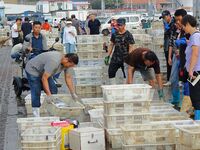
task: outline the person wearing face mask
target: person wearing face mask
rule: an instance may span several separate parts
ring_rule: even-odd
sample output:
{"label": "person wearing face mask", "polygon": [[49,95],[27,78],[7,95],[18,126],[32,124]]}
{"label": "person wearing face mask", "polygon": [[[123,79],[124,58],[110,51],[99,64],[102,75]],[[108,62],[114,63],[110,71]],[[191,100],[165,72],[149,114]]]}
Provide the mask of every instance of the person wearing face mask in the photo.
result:
{"label": "person wearing face mask", "polygon": [[72,21],[71,19],[67,19],[66,23],[66,27],[64,28],[63,39],[63,45],[64,43],[66,53],[74,53],[75,51],[76,38],[77,34],[76,28],[73,26],[72,25]]}
{"label": "person wearing face mask", "polygon": [[[128,84],[132,84],[133,82],[134,73],[135,71],[139,71],[140,72],[142,76],[144,81],[148,81],[151,86],[154,87],[155,87],[155,78],[156,78],[158,85],[158,91],[159,97],[162,101],[164,98],[163,85],[162,78],[160,70],[160,66],[158,58],[154,52],[149,49],[145,48],[136,48],[135,50],[128,54],[128,57],[126,57],[125,62],[126,63],[129,65],[128,68],[128,75],[127,82]],[[155,71],[155,76],[154,74]],[[154,73],[153,71],[154,69]]]}

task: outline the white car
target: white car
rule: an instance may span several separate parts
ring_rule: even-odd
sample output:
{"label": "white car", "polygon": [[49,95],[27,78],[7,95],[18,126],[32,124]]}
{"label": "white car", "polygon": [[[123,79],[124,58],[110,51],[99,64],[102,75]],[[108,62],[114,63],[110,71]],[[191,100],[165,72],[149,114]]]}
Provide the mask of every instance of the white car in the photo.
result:
{"label": "white car", "polygon": [[127,30],[132,29],[141,28],[141,16],[138,14],[128,14],[124,15],[116,15],[111,17],[107,19],[105,23],[101,25],[101,30],[100,30],[102,34],[107,35],[110,33],[111,25],[111,21],[113,18],[117,19],[121,18],[125,18],[126,20],[126,28]]}

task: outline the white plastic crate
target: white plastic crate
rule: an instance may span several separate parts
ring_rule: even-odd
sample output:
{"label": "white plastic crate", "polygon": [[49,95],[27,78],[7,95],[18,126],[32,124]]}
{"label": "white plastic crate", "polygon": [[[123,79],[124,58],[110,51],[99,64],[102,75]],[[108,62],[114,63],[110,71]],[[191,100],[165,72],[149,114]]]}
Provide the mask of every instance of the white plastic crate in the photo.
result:
{"label": "white plastic crate", "polygon": [[158,112],[154,112],[152,113],[151,114],[151,121],[163,121],[178,120],[185,120],[189,119],[189,117],[187,113],[183,112],[167,112],[161,113],[163,112],[156,113]]}
{"label": "white plastic crate", "polygon": [[90,120],[91,122],[100,124],[102,127],[104,122],[103,109],[99,108],[100,109],[93,109],[88,111],[88,112],[90,116]]}
{"label": "white plastic crate", "polygon": [[103,108],[103,98],[82,98],[81,101],[85,107],[85,113],[88,114],[88,110],[94,109]]}
{"label": "white plastic crate", "polygon": [[73,119],[79,116],[80,116],[81,113],[83,113],[84,106],[80,103],[77,100],[76,102],[72,99],[71,95],[63,94],[55,94],[57,95],[52,95],[52,99],[51,103],[46,103],[46,108],[49,114],[54,116],[58,116],[64,118],[73,118]]}
{"label": "white plastic crate", "polygon": [[77,68],[73,68],[74,72],[76,78],[84,78],[97,77],[101,77],[102,75],[102,67],[75,67]]}
{"label": "white plastic crate", "polygon": [[75,78],[75,84],[78,85],[102,85],[103,81],[102,82],[102,77],[97,77],[93,76],[95,77],[92,76],[91,77],[87,77],[86,79],[86,77],[82,77],[76,78],[75,76],[74,80]]}
{"label": "white plastic crate", "polygon": [[84,52],[91,51],[97,51],[95,52],[99,51],[103,51],[103,43],[98,43],[100,42],[96,43],[78,43],[76,44],[78,53],[80,51],[86,51]]}
{"label": "white plastic crate", "polygon": [[104,64],[104,60],[102,59],[80,59],[78,65],[78,67],[94,67],[98,66],[102,67]]}
{"label": "white plastic crate", "polygon": [[103,92],[103,96],[105,101],[119,101],[136,100],[140,100],[142,101],[146,100],[150,100],[151,95],[150,92],[151,86],[150,86],[146,84],[131,84],[127,85],[127,84],[125,85],[110,85],[102,86]]}
{"label": "white plastic crate", "polygon": [[154,144],[161,144],[174,143],[175,145],[176,134],[175,129],[172,125],[168,124],[162,124],[156,123],[158,124],[143,124],[131,125],[127,125],[121,126],[122,132],[122,140],[123,144],[128,145],[137,145]]}
{"label": "white plastic crate", "polygon": [[77,53],[80,59],[100,59],[101,58],[102,60],[103,56],[103,51],[86,51],[88,52],[84,51],[78,51]]}
{"label": "white plastic crate", "polygon": [[180,144],[187,146],[185,147],[190,147],[192,149],[200,149],[200,125],[196,126],[191,126],[191,125],[189,126],[183,126],[179,127],[180,139]]}
{"label": "white plastic crate", "polygon": [[121,149],[122,147],[122,143],[121,138],[122,134],[121,129],[106,129],[106,136],[109,146],[109,148],[117,149]]}
{"label": "white plastic crate", "polygon": [[101,94],[102,92],[101,86],[91,85],[84,86],[76,85],[75,88],[77,94],[81,95],[85,94],[83,95],[88,94]]}
{"label": "white plastic crate", "polygon": [[179,144],[179,146],[178,144],[176,150],[196,150],[198,149],[193,149],[190,147],[183,144]]}
{"label": "white plastic crate", "polygon": [[41,150],[41,149],[50,150],[56,150],[60,149],[61,136],[61,132],[60,128],[54,127],[35,127],[33,128],[29,128],[24,131],[21,135],[21,146],[22,150],[26,150],[27,149],[32,150],[36,149]]}
{"label": "white plastic crate", "polygon": [[160,144],[155,145],[151,144],[153,145],[148,144],[150,145],[136,145],[138,146],[134,145],[124,145],[123,143],[122,150],[175,150],[176,148],[176,144],[170,143],[166,144],[162,144],[158,145]]}
{"label": "white plastic crate", "polygon": [[101,35],[77,35],[77,43],[92,43],[103,42],[103,38],[105,38]]}
{"label": "white plastic crate", "polygon": [[150,102],[151,101],[128,101],[114,102],[110,102],[104,101],[104,113],[108,115],[125,114],[133,114],[141,112],[142,113],[147,113],[149,112]]}
{"label": "white plastic crate", "polygon": [[149,123],[150,121],[150,114],[148,113],[139,113],[135,114],[128,114],[130,115],[126,114],[122,115],[123,114],[115,115],[104,115],[104,127],[108,129],[120,128],[120,126],[128,124],[140,124]]}

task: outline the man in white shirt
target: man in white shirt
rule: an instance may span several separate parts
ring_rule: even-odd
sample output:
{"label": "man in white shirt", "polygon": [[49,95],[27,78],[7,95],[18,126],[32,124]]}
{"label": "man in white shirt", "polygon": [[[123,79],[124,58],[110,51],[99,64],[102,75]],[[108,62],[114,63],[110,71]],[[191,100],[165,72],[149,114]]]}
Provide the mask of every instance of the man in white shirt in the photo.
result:
{"label": "man in white shirt", "polygon": [[13,43],[13,47],[21,42],[23,41],[20,41],[20,36],[19,32],[21,32],[21,27],[22,19],[21,18],[17,18],[16,21],[16,22],[11,28],[11,34]]}
{"label": "man in white shirt", "polygon": [[71,19],[67,19],[66,23],[66,27],[64,29],[63,39],[63,43],[65,47],[66,52],[67,54],[70,53],[74,53],[75,51],[76,38],[77,34],[76,28],[73,26],[72,27],[72,23]]}

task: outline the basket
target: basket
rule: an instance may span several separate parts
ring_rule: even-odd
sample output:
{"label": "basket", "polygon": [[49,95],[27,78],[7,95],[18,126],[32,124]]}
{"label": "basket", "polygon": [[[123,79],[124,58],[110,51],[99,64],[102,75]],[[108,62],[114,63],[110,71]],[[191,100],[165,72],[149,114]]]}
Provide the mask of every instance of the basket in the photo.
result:
{"label": "basket", "polygon": [[78,51],[77,53],[80,59],[102,59],[103,57],[103,51],[86,51],[88,52],[82,51]]}
{"label": "basket", "polygon": [[91,122],[101,124],[99,125],[103,126],[104,118],[103,113],[103,109],[99,108],[100,109],[93,109],[88,111],[88,114],[89,112]]}
{"label": "basket", "polygon": [[150,92],[151,86],[150,86],[146,84],[133,84],[127,85],[128,84],[124,85],[110,85],[102,86],[103,92],[103,96],[105,101],[120,101],[135,100],[139,100],[143,101],[150,100],[151,95]]}
{"label": "basket", "polygon": [[85,52],[89,51],[93,51],[97,52],[98,51],[102,52],[103,50],[103,43],[77,43],[76,46],[77,46],[77,50],[78,52],[81,51],[85,51]]}
{"label": "basket", "polygon": [[122,147],[122,143],[121,138],[122,134],[121,129],[106,129],[106,136],[109,146],[109,148],[116,149],[121,149]]}
{"label": "basket", "polygon": [[78,65],[78,67],[95,67],[100,66],[101,68],[104,64],[104,63],[103,59],[80,59]]}
{"label": "basket", "polygon": [[102,67],[75,67],[77,68],[73,68],[74,72],[76,78],[89,78],[94,77],[92,78],[97,77],[101,77],[102,75]]}
{"label": "basket", "polygon": [[100,86],[93,85],[89,85],[85,86],[76,85],[75,88],[76,92],[78,95],[93,94],[101,94],[102,92],[102,90]]}
{"label": "basket", "polygon": [[75,78],[75,84],[78,85],[102,85],[103,81],[102,82],[102,77],[97,77],[93,76],[95,77],[92,76],[90,77],[85,78],[87,77],[85,77],[81,78],[83,77],[77,78],[75,76],[74,80]]}
{"label": "basket", "polygon": [[103,38],[105,38],[101,35],[77,35],[77,43],[94,43],[103,42]]}

